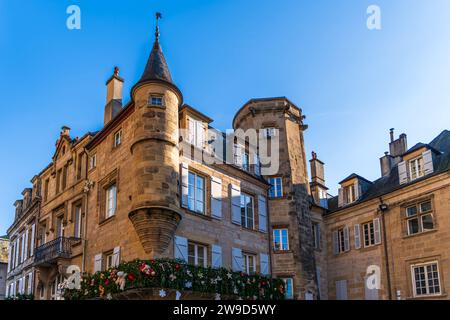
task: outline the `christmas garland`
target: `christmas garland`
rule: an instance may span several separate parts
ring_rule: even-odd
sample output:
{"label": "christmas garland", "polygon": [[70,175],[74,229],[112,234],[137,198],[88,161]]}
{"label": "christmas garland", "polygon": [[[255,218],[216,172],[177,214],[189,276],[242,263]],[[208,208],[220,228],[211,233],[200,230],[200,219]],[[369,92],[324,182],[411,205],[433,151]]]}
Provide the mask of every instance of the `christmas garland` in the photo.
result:
{"label": "christmas garland", "polygon": [[129,289],[146,288],[162,288],[215,294],[217,300],[222,296],[234,296],[238,299],[253,300],[284,300],[284,280],[269,278],[258,274],[248,275],[244,273],[232,272],[224,268],[218,269],[193,266],[177,260],[160,259],[147,261],[139,260],[123,263],[116,267],[103,272],[98,272],[94,274],[83,274],[80,283],[80,289],[69,289],[65,287],[61,288],[64,299],[71,300],[96,299],[96,298],[111,299],[113,295]]}
{"label": "christmas garland", "polygon": [[14,296],[11,296],[4,299],[7,301],[13,301],[20,300],[18,301],[25,300],[34,300],[34,296],[31,294],[18,294]]}

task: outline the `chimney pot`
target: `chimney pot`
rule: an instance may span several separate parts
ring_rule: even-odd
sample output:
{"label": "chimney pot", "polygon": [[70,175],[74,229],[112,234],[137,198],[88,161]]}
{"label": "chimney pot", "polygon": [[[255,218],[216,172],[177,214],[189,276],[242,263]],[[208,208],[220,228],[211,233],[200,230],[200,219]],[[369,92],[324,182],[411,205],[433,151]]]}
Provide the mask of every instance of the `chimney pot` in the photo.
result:
{"label": "chimney pot", "polygon": [[394,140],[394,130],[396,129],[392,128],[390,130],[390,139],[392,143]]}

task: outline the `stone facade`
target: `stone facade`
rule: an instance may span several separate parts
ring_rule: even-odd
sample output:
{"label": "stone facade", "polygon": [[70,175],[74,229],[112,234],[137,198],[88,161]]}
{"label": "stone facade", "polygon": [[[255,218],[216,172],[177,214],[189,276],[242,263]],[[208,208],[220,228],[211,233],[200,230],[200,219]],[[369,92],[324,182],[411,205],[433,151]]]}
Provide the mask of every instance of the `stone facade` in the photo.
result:
{"label": "stone facade", "polygon": [[0,237],[0,300],[4,300],[6,293],[7,267],[8,269],[8,255],[9,241],[7,237]]}

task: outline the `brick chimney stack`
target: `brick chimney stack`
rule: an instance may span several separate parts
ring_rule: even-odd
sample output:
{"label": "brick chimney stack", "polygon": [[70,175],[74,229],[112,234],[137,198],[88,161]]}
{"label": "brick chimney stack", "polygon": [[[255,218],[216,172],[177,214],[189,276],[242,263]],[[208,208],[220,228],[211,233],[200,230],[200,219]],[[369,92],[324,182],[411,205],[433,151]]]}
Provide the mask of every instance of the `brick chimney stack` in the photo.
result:
{"label": "brick chimney stack", "polygon": [[104,126],[108,123],[117,116],[117,115],[122,109],[122,98],[123,84],[124,80],[119,75],[119,68],[115,66],[114,70],[114,74],[110,77],[106,83],[107,89],[106,102],[104,118]]}
{"label": "brick chimney stack", "polygon": [[321,206],[327,208],[327,191],[328,189],[325,184],[324,167],[324,163],[317,158],[317,155],[313,150],[312,155],[312,159],[310,160],[311,176],[311,181],[310,185],[311,189],[311,193],[316,203]]}
{"label": "brick chimney stack", "polygon": [[407,150],[407,135],[403,133],[399,137],[399,138],[395,140],[394,133],[395,129],[391,128],[390,131],[390,139],[389,148],[390,152],[385,152],[384,156],[380,158],[380,163],[381,173],[382,177],[389,175],[390,171],[394,167],[400,162],[401,162],[402,156]]}

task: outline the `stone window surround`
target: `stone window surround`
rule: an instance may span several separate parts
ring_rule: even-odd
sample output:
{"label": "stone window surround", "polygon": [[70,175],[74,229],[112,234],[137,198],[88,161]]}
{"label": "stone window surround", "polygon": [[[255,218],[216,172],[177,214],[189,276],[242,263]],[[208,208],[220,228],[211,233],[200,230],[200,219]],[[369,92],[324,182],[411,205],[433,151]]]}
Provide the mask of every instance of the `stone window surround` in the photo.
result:
{"label": "stone window surround", "polygon": [[[118,128],[117,128],[111,136],[112,136],[112,149],[113,151],[118,149],[119,148],[123,145],[124,132],[121,126]],[[117,136],[120,136],[120,138],[119,142],[117,142]]]}
{"label": "stone window surround", "polygon": [[[436,256],[433,256],[417,259],[406,261],[405,265],[407,273],[406,274],[407,284],[407,288],[410,296],[406,299],[427,299],[427,298],[431,299],[439,297],[445,297],[448,295],[445,289],[445,282],[440,255]],[[439,277],[440,289],[440,294],[426,295],[416,295],[415,290],[415,284],[413,283],[414,279],[413,267],[417,266],[426,265],[430,264],[437,264],[437,268]]]}
{"label": "stone window surround", "polygon": [[114,169],[112,172],[105,176],[102,180],[98,182],[97,206],[99,214],[98,219],[98,223],[101,225],[115,218],[120,208],[120,202],[116,200],[116,210],[115,212],[116,214],[110,217],[106,218],[106,193],[109,187],[115,184],[117,189],[116,190],[116,199],[117,199],[120,192],[119,169]]}
{"label": "stone window surround", "polygon": [[[205,186],[204,187],[204,213],[199,213],[195,211],[193,211],[188,208],[181,207],[186,211],[186,212],[192,215],[199,217],[210,218],[212,219],[211,206],[211,200],[209,195],[211,194],[211,183],[212,177],[209,175],[204,173],[197,169],[190,166],[189,165],[188,173],[192,173],[199,176],[203,177],[204,179]],[[180,194],[182,193],[181,190],[182,187],[180,183]]]}
{"label": "stone window surround", "polygon": [[[272,226],[272,240],[271,242],[272,252],[276,254],[283,254],[292,252],[290,244],[290,238],[289,225],[281,225],[279,226]],[[275,250],[274,247],[275,234],[275,230],[287,230],[287,242],[288,249],[286,250]]]}
{"label": "stone window surround", "polygon": [[[400,215],[402,222],[401,227],[403,238],[409,238],[424,235],[438,231],[438,219],[436,218],[435,203],[433,194],[425,196],[412,200],[408,200],[400,204]],[[424,214],[431,214],[433,219],[434,228],[431,230],[423,231],[416,233],[412,234],[408,234],[408,230],[407,221],[412,218],[407,216],[407,208],[411,207],[416,205],[420,211],[420,204],[429,201],[431,202],[432,210]],[[419,210],[417,216],[420,218],[422,215]]]}
{"label": "stone window surround", "polygon": [[72,233],[75,238],[76,236],[75,231],[75,219],[76,219],[75,215],[75,211],[77,207],[80,207],[80,216],[81,214],[80,221],[80,227],[81,231],[80,233],[82,238],[84,232],[83,227],[83,221],[85,217],[85,213],[84,202],[83,197],[78,197],[78,198],[72,201],[70,206],[69,221],[69,222],[73,224]]}

